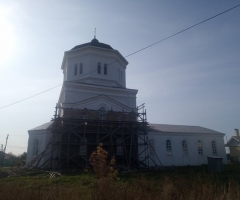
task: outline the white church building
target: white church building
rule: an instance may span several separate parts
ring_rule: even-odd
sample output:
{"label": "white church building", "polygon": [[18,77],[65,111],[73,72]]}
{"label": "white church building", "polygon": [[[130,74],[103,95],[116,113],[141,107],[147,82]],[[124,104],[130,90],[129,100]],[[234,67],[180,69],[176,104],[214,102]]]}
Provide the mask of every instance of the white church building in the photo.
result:
{"label": "white church building", "polygon": [[135,167],[140,165],[145,167],[158,166],[175,166],[198,165],[207,164],[207,157],[219,157],[223,159],[223,163],[227,164],[224,142],[223,138],[224,134],[210,129],[198,126],[155,124],[147,123],[144,111],[141,115],[142,106],[137,107],[136,101],[138,90],[126,88],[126,68],[128,61],[116,50],[109,45],[99,42],[95,37],[91,42],[79,45],[64,53],[61,69],[63,70],[64,79],[55,114],[55,119],[28,131],[29,135],[27,155],[27,165],[43,168],[52,167],[72,168],[70,166],[81,166],[86,167],[89,163],[89,157],[98,144],[102,143],[104,148],[108,151],[110,156],[115,156],[117,161],[122,165],[132,166]]}

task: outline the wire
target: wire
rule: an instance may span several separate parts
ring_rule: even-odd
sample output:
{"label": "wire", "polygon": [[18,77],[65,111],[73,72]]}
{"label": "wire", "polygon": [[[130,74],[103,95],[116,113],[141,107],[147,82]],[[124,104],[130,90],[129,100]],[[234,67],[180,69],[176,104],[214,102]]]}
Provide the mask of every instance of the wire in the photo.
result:
{"label": "wire", "polygon": [[[36,94],[23,99],[7,105],[2,107],[0,107],[0,109],[2,109],[10,106],[21,102],[34,97],[49,91],[58,87],[62,86],[62,84],[60,84],[58,85],[53,87],[49,89],[48,89]],[[94,71],[91,71],[87,73],[77,77],[77,78],[70,80],[72,81],[78,79],[80,78],[78,77],[81,77],[91,73],[97,70],[92,70]]]}
{"label": "wire", "polygon": [[27,147],[23,147],[15,146],[8,145],[8,147],[14,148],[27,149]]}
{"label": "wire", "polygon": [[29,136],[26,134],[24,135],[10,135],[15,137],[16,136]]}
{"label": "wire", "polygon": [[240,6],[240,4],[238,5],[233,7],[218,14],[211,17],[196,24],[191,26],[176,33],[165,38],[154,43],[143,48],[128,55],[123,58],[125,58],[133,55],[141,51],[146,49],[159,43],[168,39],[177,35],[190,29],[199,25],[212,19],[225,13],[236,8]]}
{"label": "wire", "polygon": [[[126,58],[133,55],[137,53],[153,46],[164,41],[177,35],[188,30],[201,24],[219,16],[236,8],[240,6],[240,4],[213,16],[196,24],[182,30],[176,33],[158,41],[143,48],[132,53],[127,55],[123,57]],[[61,86],[62,84],[56,86],[41,92],[23,99],[10,104],[4,106],[0,108],[1,109],[8,107],[21,102],[39,95],[44,93]],[[90,72],[77,77],[76,79],[78,79],[81,77],[96,71],[98,70],[96,69],[92,71],[90,71]],[[108,64],[108,66],[120,60],[121,59],[114,61],[113,62]],[[71,81],[76,80],[74,79],[72,79]]]}

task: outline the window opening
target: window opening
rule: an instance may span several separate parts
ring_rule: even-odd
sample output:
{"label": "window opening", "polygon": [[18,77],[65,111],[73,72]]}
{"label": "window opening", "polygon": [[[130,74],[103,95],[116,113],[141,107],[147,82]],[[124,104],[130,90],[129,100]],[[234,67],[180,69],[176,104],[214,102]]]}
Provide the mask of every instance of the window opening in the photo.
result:
{"label": "window opening", "polygon": [[188,154],[187,141],[185,140],[182,141],[182,146],[183,154]]}
{"label": "window opening", "polygon": [[123,155],[123,149],[122,140],[123,139],[119,138],[117,140],[117,155]]}
{"label": "window opening", "polygon": [[101,74],[101,63],[98,63],[98,74]]}
{"label": "window opening", "polygon": [[123,116],[117,116],[118,126],[119,127],[121,127],[122,117]]}
{"label": "window opening", "polygon": [[166,146],[167,154],[172,154],[171,143],[171,141],[169,140],[166,141]]}
{"label": "window opening", "polygon": [[104,74],[107,75],[107,64],[104,64]]}
{"label": "window opening", "polygon": [[202,143],[200,140],[197,142],[198,152],[198,154],[201,155],[203,154]]}
{"label": "window opening", "polygon": [[40,140],[36,139],[34,141],[33,151],[33,155],[38,155],[39,151],[39,141]]}
{"label": "window opening", "polygon": [[106,112],[104,107],[101,107],[99,110],[99,119],[101,120],[105,120],[106,118]]}
{"label": "window opening", "polygon": [[212,141],[212,150],[213,154],[217,154],[216,142],[214,141]]}
{"label": "window opening", "polygon": [[82,114],[81,117],[81,119],[88,119],[88,116],[86,114]]}

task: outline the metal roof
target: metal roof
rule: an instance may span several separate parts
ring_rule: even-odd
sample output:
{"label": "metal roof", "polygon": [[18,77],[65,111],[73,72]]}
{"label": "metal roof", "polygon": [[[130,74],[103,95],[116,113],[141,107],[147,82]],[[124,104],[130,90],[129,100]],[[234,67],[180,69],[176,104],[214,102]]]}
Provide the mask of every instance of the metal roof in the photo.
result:
{"label": "metal roof", "polygon": [[51,127],[53,123],[51,120],[50,122],[48,122],[46,123],[41,125],[29,130],[30,131],[44,130],[49,130]]}
{"label": "metal roof", "polygon": [[80,45],[78,45],[71,49],[72,50],[79,49],[87,46],[91,46],[103,48],[113,50],[113,49],[110,45],[102,43],[100,43],[95,37],[91,42],[82,44]]}
{"label": "metal roof", "polygon": [[[149,124],[148,126],[148,130],[151,131],[161,132],[178,133],[199,133],[216,134],[223,134],[223,133],[206,128],[198,126],[177,125],[157,124]],[[53,122],[51,121],[29,130],[30,131],[44,130],[48,130],[51,129]]]}
{"label": "metal roof", "polygon": [[199,126],[193,126],[181,125],[177,125],[159,124],[149,124],[148,129],[149,127],[149,131],[165,132],[178,133],[197,133],[218,134],[223,134],[223,133],[206,128]]}

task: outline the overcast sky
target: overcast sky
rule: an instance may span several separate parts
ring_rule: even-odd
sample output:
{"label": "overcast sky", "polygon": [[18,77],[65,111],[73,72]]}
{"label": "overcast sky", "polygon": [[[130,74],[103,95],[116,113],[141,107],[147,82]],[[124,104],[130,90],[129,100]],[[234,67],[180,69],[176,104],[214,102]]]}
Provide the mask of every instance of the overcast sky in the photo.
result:
{"label": "overcast sky", "polygon": [[[209,0],[196,1],[188,0],[176,1],[106,0],[98,1],[62,0],[30,0],[0,1],[0,107],[10,104],[61,84],[63,79],[61,64],[64,52],[80,44],[89,42],[93,39],[95,26],[97,30],[97,38],[100,42],[108,44],[125,56],[221,12],[239,4],[238,0],[227,1],[219,0]],[[235,128],[240,128],[240,7],[147,49],[127,58],[129,64],[126,71],[128,88],[138,89],[137,104],[145,103],[149,122],[162,124],[193,125],[206,127],[226,134],[229,139],[234,133]],[[52,90],[17,104],[0,109],[0,144],[5,144],[5,137],[9,134],[8,146],[6,152],[12,152],[18,155],[27,149],[28,130],[51,120],[60,92],[61,86]]]}

